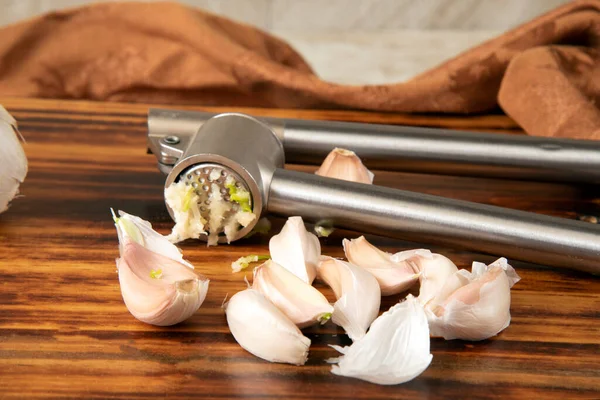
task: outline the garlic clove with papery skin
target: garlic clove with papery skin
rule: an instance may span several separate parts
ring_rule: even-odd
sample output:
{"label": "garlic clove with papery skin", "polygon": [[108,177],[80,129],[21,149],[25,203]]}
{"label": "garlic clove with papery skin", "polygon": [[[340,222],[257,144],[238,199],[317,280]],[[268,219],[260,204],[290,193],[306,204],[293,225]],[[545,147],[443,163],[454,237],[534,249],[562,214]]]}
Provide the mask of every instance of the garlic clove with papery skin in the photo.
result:
{"label": "garlic clove with papery skin", "polygon": [[355,182],[370,184],[373,182],[374,174],[365,167],[359,157],[352,151],[340,148],[334,148],[327,156],[320,167],[315,173],[316,175]]}
{"label": "garlic clove with papery skin", "polygon": [[308,284],[312,283],[316,275],[316,268],[321,251],[319,240],[315,235],[307,231],[301,217],[295,216],[287,220],[280,233],[272,237],[269,242],[269,250],[272,260],[286,269]]}
{"label": "garlic clove with papery skin", "polygon": [[228,326],[235,339],[245,350],[258,357],[271,362],[288,363],[296,365],[302,365],[306,362],[311,341],[303,335],[296,325],[291,321],[276,307],[260,293],[253,289],[247,289],[235,294],[224,307],[226,313]]}
{"label": "garlic clove with papery skin", "polygon": [[411,256],[402,258],[400,257],[393,259],[391,254],[382,251],[367,241],[364,236],[350,240],[344,239],[343,244],[345,255],[349,262],[365,269],[376,277],[381,289],[381,294],[385,296],[399,293],[408,289],[416,283],[419,277],[419,271],[415,261],[418,258],[429,252],[426,250],[412,251]]}
{"label": "garlic clove with papery skin", "polygon": [[[418,300],[425,305],[437,294],[448,278],[458,271],[457,266],[449,259],[441,254],[431,253],[428,255],[422,253],[418,259],[413,259],[415,265],[420,273],[419,278],[420,286]],[[397,259],[403,257],[402,252],[392,256]]]}
{"label": "garlic clove with papery skin", "polygon": [[190,263],[184,260],[181,252],[178,247],[173,244],[164,236],[155,231],[150,223],[136,216],[132,215],[120,210],[118,211],[119,217],[117,217],[112,209],[111,210],[119,239],[120,247],[127,237],[151,251],[172,259],[181,263],[192,269],[194,268]]}
{"label": "garlic clove with papery skin", "polygon": [[430,341],[427,320],[423,306],[410,294],[406,300],[393,306],[374,321],[366,335],[348,347],[331,346],[344,355],[327,361],[338,364],[332,367],[332,374],[355,378],[383,385],[393,385],[410,381],[422,373],[429,365],[433,357],[430,352]]}
{"label": "garlic clove with papery skin", "polygon": [[451,277],[447,281],[437,294],[426,306],[427,315],[432,336],[441,336],[448,340],[455,339],[471,340],[476,341],[486,339],[496,335],[507,327],[510,322],[510,304],[511,300],[510,289],[520,278],[504,257],[489,265],[474,262],[471,273],[465,270],[458,271]]}
{"label": "garlic clove with papery skin", "polygon": [[380,287],[375,277],[363,268],[344,261],[321,255],[317,271],[318,277],[331,287],[336,297],[332,319],[335,324],[342,327],[353,341],[362,338],[373,321],[377,318],[381,301]]}
{"label": "garlic clove with papery skin", "polygon": [[320,323],[324,323],[331,318],[334,309],[323,295],[316,289],[273,261],[269,260],[263,264],[255,268],[252,288],[261,293],[289,318],[294,323],[301,328]]}
{"label": "garlic clove with papery skin", "polygon": [[27,158],[19,140],[16,120],[8,112],[5,108],[0,105],[0,213],[5,212],[11,201],[19,192],[19,186],[24,180],[27,174],[28,167]]}
{"label": "garlic clove with papery skin", "polygon": [[122,296],[129,311],[136,319],[149,324],[160,326],[167,326],[176,324],[185,320],[195,313],[204,301],[208,290],[209,280],[195,272],[190,268],[182,263],[160,254],[153,252],[126,236],[121,247],[121,256],[117,261],[117,267]]}

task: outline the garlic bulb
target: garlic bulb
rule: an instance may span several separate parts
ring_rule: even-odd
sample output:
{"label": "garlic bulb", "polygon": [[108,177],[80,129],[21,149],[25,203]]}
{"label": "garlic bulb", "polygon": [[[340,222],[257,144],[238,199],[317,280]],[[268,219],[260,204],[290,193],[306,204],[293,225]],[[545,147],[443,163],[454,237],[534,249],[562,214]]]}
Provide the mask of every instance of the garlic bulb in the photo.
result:
{"label": "garlic bulb", "polygon": [[303,335],[296,325],[292,322],[276,307],[260,293],[253,289],[247,289],[235,294],[225,306],[228,326],[236,341],[247,351],[258,357],[271,362],[289,363],[296,365],[302,365],[306,362],[311,341]]}
{"label": "garlic bulb", "polygon": [[139,320],[146,323],[159,326],[167,326],[176,324],[185,320],[195,313],[204,301],[208,290],[209,280],[197,274],[190,268],[179,262],[149,250],[127,237],[122,245],[122,255],[117,261],[117,266],[122,297],[130,313]]}
{"label": "garlic bulb", "polygon": [[19,140],[16,120],[0,104],[0,213],[6,211],[11,200],[18,194],[19,186],[24,180],[26,176],[28,167],[27,163],[27,159]]}
{"label": "garlic bulb", "polygon": [[153,230],[151,224],[138,217],[120,211],[118,219],[113,213],[119,239],[120,257],[117,261],[117,267],[122,296],[127,307],[131,314],[140,321],[153,325],[166,326],[182,322],[196,312],[203,302],[208,290],[209,280],[193,271],[193,266],[183,259],[180,250],[164,237]]}
{"label": "garlic bulb", "polygon": [[344,239],[343,244],[346,257],[349,262],[365,269],[376,277],[381,289],[381,294],[385,296],[399,293],[408,289],[419,279],[419,270],[414,261],[426,253],[422,251],[411,251],[410,256],[404,257],[400,256],[401,253],[395,258],[390,254],[380,250],[367,241],[362,235],[360,238],[350,240]]}
{"label": "garlic bulb", "polygon": [[378,316],[381,299],[380,287],[374,276],[362,268],[347,262],[325,256],[321,256],[317,271],[318,277],[330,286],[334,292],[337,300],[334,304],[332,320],[336,325],[342,326],[350,338],[354,341],[362,338],[373,321]]}
{"label": "garlic bulb", "polygon": [[301,328],[319,323],[325,323],[331,316],[334,310],[325,297],[316,289],[270,259],[254,270],[254,276],[252,288],[261,293],[289,318],[296,325]]}
{"label": "garlic bulb", "polygon": [[473,263],[472,272],[464,270],[458,271],[450,277],[426,306],[427,315],[432,336],[441,336],[446,339],[483,340],[496,335],[510,324],[510,289],[520,278],[504,257],[487,266],[481,263]]}
{"label": "garlic bulb", "polygon": [[332,374],[356,378],[383,385],[393,385],[410,381],[423,372],[431,362],[429,330],[425,313],[423,306],[410,294],[406,300],[393,306],[374,321],[366,335],[348,347],[331,346],[344,355],[328,361],[338,363],[332,367]]}
{"label": "garlic bulb", "polygon": [[269,244],[269,249],[272,260],[286,269],[308,284],[312,283],[316,275],[316,268],[321,251],[319,240],[315,235],[307,231],[304,225],[302,218],[297,216],[288,218],[280,233],[271,238]]}
{"label": "garlic bulb", "polygon": [[[458,271],[456,265],[448,258],[440,254],[432,253],[428,251],[425,252],[421,251],[418,258],[413,260],[420,273],[419,279],[420,283],[420,287],[418,299],[422,304],[426,304],[437,294],[448,278]],[[393,255],[393,258],[400,259],[404,256],[404,252]]]}
{"label": "garlic bulb", "polygon": [[340,148],[336,148],[331,151],[315,174],[322,176],[338,179],[368,184],[372,184],[374,176],[374,174],[365,167],[359,157],[352,151]]}

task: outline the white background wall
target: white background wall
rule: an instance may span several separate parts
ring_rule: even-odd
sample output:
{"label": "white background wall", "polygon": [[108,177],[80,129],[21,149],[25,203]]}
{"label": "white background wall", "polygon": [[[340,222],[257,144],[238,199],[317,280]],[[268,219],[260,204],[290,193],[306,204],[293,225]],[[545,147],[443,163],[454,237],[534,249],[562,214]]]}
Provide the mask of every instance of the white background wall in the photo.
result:
{"label": "white background wall", "polygon": [[[406,29],[507,29],[570,0],[180,0],[181,3],[206,9],[268,30],[321,31],[337,32],[349,30],[372,31]],[[0,24],[10,23],[48,11],[98,2],[103,0],[0,0]]]}
{"label": "white background wall", "polygon": [[[570,0],[180,0],[180,2],[257,26],[287,40],[307,59],[323,79],[349,84],[394,82],[405,80],[468,48]],[[0,0],[0,26],[49,11],[107,0]]]}

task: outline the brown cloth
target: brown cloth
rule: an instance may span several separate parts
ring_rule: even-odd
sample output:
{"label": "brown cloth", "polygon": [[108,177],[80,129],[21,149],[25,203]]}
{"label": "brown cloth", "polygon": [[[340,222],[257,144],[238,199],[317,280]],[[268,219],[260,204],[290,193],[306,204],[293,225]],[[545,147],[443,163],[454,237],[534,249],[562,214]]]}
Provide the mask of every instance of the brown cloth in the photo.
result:
{"label": "brown cloth", "polygon": [[84,99],[149,103],[304,108],[345,108],[401,112],[476,113],[494,110],[499,105],[530,134],[537,135],[600,139],[600,0],[578,0],[567,4],[466,52],[447,62],[404,83],[381,85],[351,86],[328,83],[319,79],[299,54],[282,41],[257,29],[174,3],[106,3],[47,14],[38,18],[0,29],[0,94],[6,96]]}

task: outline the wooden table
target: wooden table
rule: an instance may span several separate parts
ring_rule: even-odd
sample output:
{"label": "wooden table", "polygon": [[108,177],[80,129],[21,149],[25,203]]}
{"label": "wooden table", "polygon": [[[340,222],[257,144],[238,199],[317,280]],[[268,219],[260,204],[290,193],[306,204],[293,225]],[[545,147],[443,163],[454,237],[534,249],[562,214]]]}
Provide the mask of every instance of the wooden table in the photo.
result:
{"label": "wooden table", "polygon": [[[332,375],[324,360],[336,354],[329,344],[349,344],[349,339],[332,323],[304,331],[312,341],[309,362],[303,367],[267,363],[240,349],[229,332],[221,306],[224,297],[244,288],[243,273],[231,274],[230,263],[242,255],[268,252],[268,237],[257,237],[231,245],[208,248],[194,241],[181,244],[185,257],[212,280],[208,297],[198,312],[185,323],[162,329],[138,322],[127,311],[121,298],[114,260],[118,255],[117,240],[109,208],[121,209],[151,221],[159,232],[167,233],[172,224],[164,206],[162,192],[164,177],[158,172],[154,156],[146,154],[146,105],[16,99],[0,99],[16,118],[27,141],[25,148],[29,159],[29,174],[18,198],[0,220],[0,398],[32,399],[37,398],[220,398],[249,397],[374,399],[379,398],[600,398],[600,279],[585,274],[513,262],[522,279],[512,290],[512,324],[498,336],[482,342],[432,340],[433,363],[421,376],[404,385],[386,387]],[[376,184],[571,218],[600,214],[600,192],[596,187],[376,172]],[[454,127],[458,128],[515,131],[514,122],[502,116],[454,117],[430,117],[331,111],[252,110],[255,114],[320,119],[335,119]],[[448,256],[461,267],[470,268],[471,260],[492,261],[493,257],[434,246],[433,250]],[[323,241],[323,254],[342,256],[341,239],[358,233],[339,231]],[[418,245],[381,238],[370,238],[388,251],[407,249]],[[398,295],[383,300],[382,311],[401,299]],[[297,167],[310,172],[313,167]]]}

